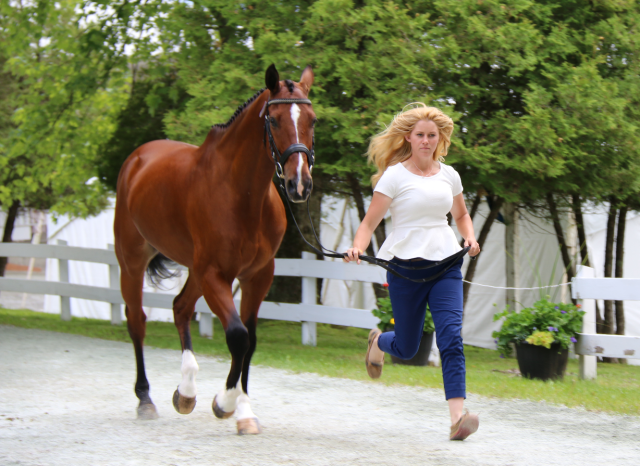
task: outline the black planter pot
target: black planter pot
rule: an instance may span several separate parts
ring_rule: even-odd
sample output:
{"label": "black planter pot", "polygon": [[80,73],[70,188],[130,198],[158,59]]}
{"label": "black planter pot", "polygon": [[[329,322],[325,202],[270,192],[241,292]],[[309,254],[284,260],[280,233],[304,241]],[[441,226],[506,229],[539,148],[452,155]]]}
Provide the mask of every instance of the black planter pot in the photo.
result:
{"label": "black planter pot", "polygon": [[517,358],[520,371],[523,377],[534,379],[540,379],[544,381],[552,379],[562,379],[566,370],[568,358],[568,349],[561,349],[560,343],[553,343],[550,349],[540,346],[524,343],[517,343],[516,348]]}
{"label": "black planter pot", "polygon": [[412,358],[408,360],[404,360],[396,357],[392,355],[391,357],[393,364],[398,364],[418,366],[427,366],[429,357],[431,351],[433,340],[433,333],[423,333],[418,351],[416,355]]}

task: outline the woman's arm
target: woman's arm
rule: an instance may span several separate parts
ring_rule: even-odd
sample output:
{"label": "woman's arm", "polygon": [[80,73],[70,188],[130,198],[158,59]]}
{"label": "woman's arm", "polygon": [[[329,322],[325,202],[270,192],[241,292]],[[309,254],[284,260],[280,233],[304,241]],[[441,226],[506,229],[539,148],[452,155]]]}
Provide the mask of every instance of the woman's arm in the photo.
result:
{"label": "woman's arm", "polygon": [[472,220],[469,215],[465,203],[462,192],[454,197],[453,201],[453,205],[451,209],[451,213],[456,224],[458,230],[465,240],[464,246],[471,246],[469,253],[470,256],[476,256],[480,251],[480,247],[476,240],[474,232]]}
{"label": "woman's arm", "polygon": [[365,217],[358,228],[354,240],[353,247],[347,250],[347,256],[343,259],[347,262],[357,260],[358,265],[361,262],[358,257],[361,254],[366,250],[371,240],[372,234],[384,217],[392,202],[391,198],[379,192],[374,192],[371,202]]}

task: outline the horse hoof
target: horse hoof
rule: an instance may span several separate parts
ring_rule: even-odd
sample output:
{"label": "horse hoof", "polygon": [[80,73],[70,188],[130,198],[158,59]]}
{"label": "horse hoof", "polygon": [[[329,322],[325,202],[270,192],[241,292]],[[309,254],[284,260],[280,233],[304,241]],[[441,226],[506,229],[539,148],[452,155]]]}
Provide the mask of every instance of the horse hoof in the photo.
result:
{"label": "horse hoof", "polygon": [[194,410],[196,403],[196,398],[188,398],[181,395],[177,389],[176,389],[173,396],[173,405],[176,411],[181,414],[190,414]]}
{"label": "horse hoof", "polygon": [[226,419],[230,417],[234,414],[235,410],[230,412],[225,412],[217,403],[216,398],[217,400],[217,395],[216,395],[213,400],[212,407],[214,413],[217,418],[222,419]]}
{"label": "horse hoof", "polygon": [[244,418],[246,419],[241,419],[237,421],[237,429],[239,435],[253,435],[261,433],[261,428],[259,422],[257,418]]}
{"label": "horse hoof", "polygon": [[146,404],[138,405],[137,412],[137,418],[140,420],[154,420],[159,418],[155,405],[151,403]]}

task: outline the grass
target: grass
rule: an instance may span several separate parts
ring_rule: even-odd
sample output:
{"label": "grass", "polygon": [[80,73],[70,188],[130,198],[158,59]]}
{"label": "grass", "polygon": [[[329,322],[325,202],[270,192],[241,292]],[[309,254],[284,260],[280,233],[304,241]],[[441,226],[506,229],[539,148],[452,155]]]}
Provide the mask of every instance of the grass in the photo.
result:
{"label": "grass", "polygon": [[[640,415],[640,366],[598,364],[598,378],[594,381],[583,381],[578,378],[578,361],[570,359],[564,381],[546,382],[525,379],[513,374],[518,365],[516,359],[501,359],[495,351],[465,345],[467,365],[467,386],[469,392],[489,397],[543,401],[591,410],[633,415]],[[253,363],[298,372],[310,372],[332,377],[341,377],[356,380],[368,380],[363,361],[366,348],[367,330],[321,324],[317,326],[317,347],[302,346],[300,342],[301,332],[300,323],[266,320],[260,320],[258,328],[258,346],[253,359]],[[113,326],[107,321],[74,317],[71,322],[61,321],[58,315],[22,310],[9,310],[0,308],[0,324],[82,335],[109,340],[130,342],[126,326]],[[415,367],[386,364],[382,379],[371,383],[397,384],[442,389],[441,369],[432,367]],[[218,320],[214,318],[214,337],[210,340],[199,336],[197,323],[193,322],[192,331],[193,343],[196,353],[229,358],[223,331]],[[181,349],[176,329],[171,323],[148,322],[145,345],[159,348]],[[130,363],[134,364],[133,350]]]}

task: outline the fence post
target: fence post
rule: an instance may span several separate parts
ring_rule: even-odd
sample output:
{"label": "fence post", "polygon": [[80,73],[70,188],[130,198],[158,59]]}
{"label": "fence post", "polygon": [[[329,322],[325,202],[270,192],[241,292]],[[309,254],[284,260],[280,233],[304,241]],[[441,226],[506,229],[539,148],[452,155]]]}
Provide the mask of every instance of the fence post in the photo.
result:
{"label": "fence post", "polygon": [[[65,283],[69,283],[69,261],[65,259],[58,259],[59,269],[59,282]],[[71,321],[71,314],[70,297],[66,296],[61,296],[61,319],[64,321]],[[57,245],[66,246],[68,241],[62,240],[57,240]]]}
{"label": "fence post", "polygon": [[[596,334],[596,326],[595,305],[596,301],[593,299],[581,299],[582,309],[585,313],[583,317],[582,334]],[[579,375],[581,379],[589,380],[596,379],[597,375],[597,357],[588,355],[579,355]],[[595,271],[592,267],[579,266],[577,276],[574,280],[582,278],[595,278]]]}
{"label": "fence post", "polygon": [[[112,289],[120,289],[119,266],[114,264],[109,264],[109,287]],[[121,305],[118,303],[111,303],[111,325],[122,325],[122,318]],[[107,247],[110,250],[114,252],[115,248],[113,244],[108,244]]]}
{"label": "fence post", "polygon": [[[308,277],[302,277],[302,287],[301,300],[302,304],[317,304],[317,295],[316,278]],[[317,326],[315,322],[308,322],[302,321],[302,345],[317,346]],[[316,258],[315,254],[307,252],[302,252],[302,259],[315,260]]]}

